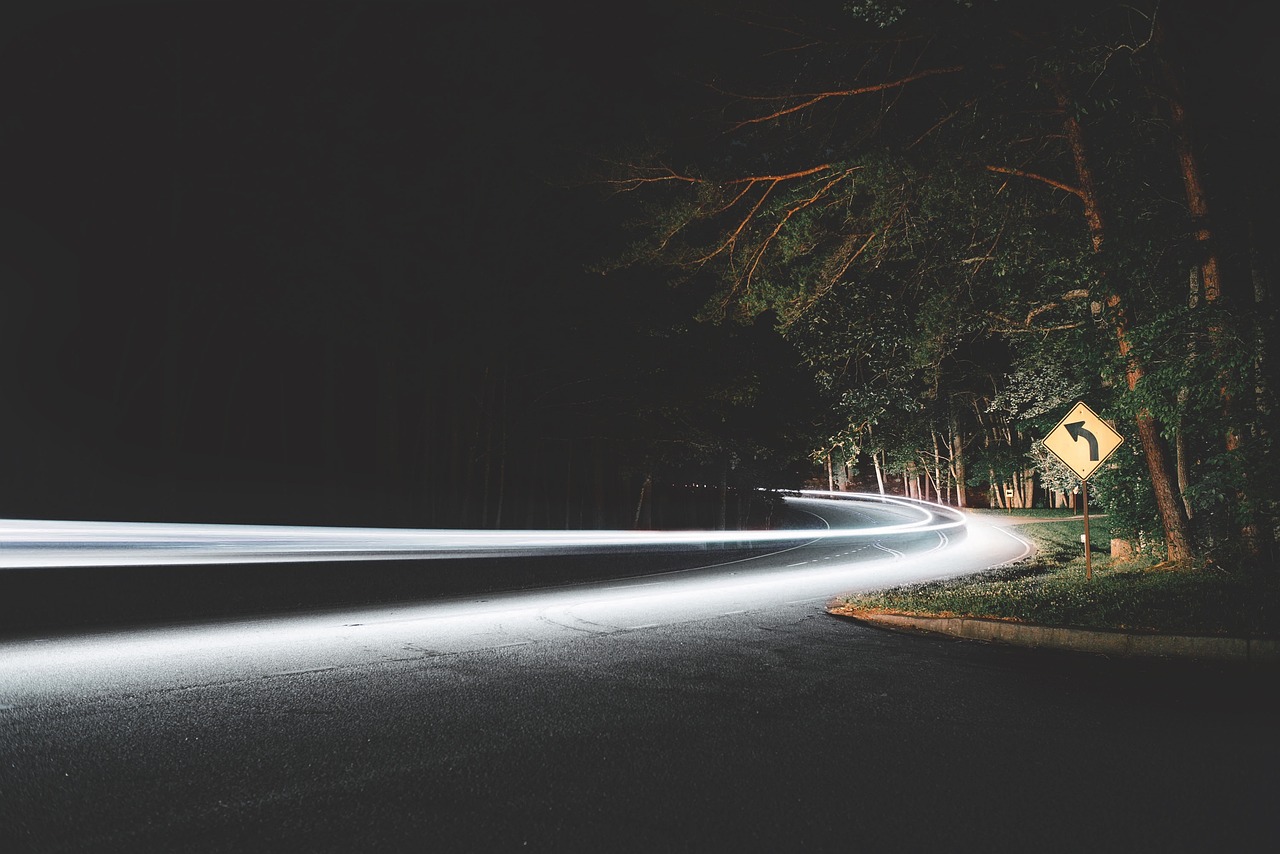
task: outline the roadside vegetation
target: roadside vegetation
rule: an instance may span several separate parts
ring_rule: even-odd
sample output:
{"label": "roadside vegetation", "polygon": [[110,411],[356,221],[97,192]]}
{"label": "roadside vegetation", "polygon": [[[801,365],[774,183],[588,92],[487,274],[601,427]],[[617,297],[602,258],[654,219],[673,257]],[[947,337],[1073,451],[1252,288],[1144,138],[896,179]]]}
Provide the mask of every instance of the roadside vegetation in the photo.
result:
{"label": "roadside vegetation", "polygon": [[[754,15],[720,15],[706,40],[735,47],[702,56],[707,84],[679,96],[680,126],[601,157],[590,179],[623,214],[629,242],[599,269],[649,282],[665,302],[679,293],[696,325],[776,331],[830,403],[808,450],[832,489],[858,483],[946,503],[1025,508],[1071,492],[1079,481],[1043,444],[1077,402],[1086,402],[1125,442],[1091,481],[1097,505],[1113,515],[1117,537],[1183,567],[1275,564],[1276,496],[1275,292],[1276,246],[1256,237],[1274,232],[1275,210],[1256,189],[1256,165],[1269,157],[1254,141],[1259,106],[1226,105],[1220,95],[1253,75],[1237,62],[1251,25],[1203,4],[1149,0],[1043,4],[787,0]],[[720,483],[747,475],[741,463],[758,458],[744,414],[765,408],[758,357],[711,375],[691,407],[656,397],[650,412],[675,416],[664,433],[721,468]],[[1232,36],[1218,43],[1207,36],[1218,27]]]}
{"label": "roadside vegetation", "polygon": [[[1088,581],[1082,544],[1083,520],[1064,511],[1027,510],[1023,511],[974,511],[979,514],[1029,520],[1017,523],[1016,532],[1036,545],[1035,554],[1014,564],[958,579],[898,587],[870,594],[843,598],[849,610],[932,616],[958,616],[998,619],[1052,626],[1244,637],[1280,637],[1280,582],[1274,572],[1252,571],[1211,564],[1194,568],[1158,563],[1146,556],[1114,562],[1109,554],[1110,531],[1108,516],[1090,517],[1092,576]],[[1055,521],[1029,521],[1058,517]]]}

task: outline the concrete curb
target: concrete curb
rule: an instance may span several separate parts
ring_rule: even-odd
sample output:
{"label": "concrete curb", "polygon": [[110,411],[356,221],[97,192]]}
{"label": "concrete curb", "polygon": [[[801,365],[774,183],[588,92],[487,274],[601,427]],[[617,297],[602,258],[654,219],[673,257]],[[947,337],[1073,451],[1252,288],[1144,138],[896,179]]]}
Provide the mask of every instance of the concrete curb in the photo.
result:
{"label": "concrete curb", "polygon": [[1040,626],[989,619],[958,617],[927,617],[859,611],[842,606],[831,606],[826,610],[833,615],[888,629],[941,634],[968,639],[1009,644],[1033,648],[1048,648],[1127,657],[1168,657],[1265,665],[1280,665],[1280,640],[1200,636],[1164,635]]}

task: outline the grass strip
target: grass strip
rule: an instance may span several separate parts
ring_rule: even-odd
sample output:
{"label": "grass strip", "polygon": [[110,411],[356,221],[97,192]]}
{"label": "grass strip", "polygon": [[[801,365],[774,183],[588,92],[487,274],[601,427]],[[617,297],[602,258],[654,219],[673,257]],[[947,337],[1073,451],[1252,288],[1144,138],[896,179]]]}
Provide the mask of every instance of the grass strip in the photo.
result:
{"label": "grass strip", "polygon": [[898,587],[840,598],[852,610],[927,616],[990,618],[1050,626],[1252,638],[1280,636],[1280,574],[1273,570],[1242,571],[1220,567],[1185,569],[1155,565],[1149,560],[1112,561],[1109,553],[1110,533],[1105,517],[1090,517],[1092,579],[1086,581],[1081,519],[1064,516],[1052,521],[1030,521],[1052,516],[1047,510],[1012,514],[1000,511],[986,511],[1015,523],[1017,533],[1036,544],[1035,554],[1017,563],[965,577]]}

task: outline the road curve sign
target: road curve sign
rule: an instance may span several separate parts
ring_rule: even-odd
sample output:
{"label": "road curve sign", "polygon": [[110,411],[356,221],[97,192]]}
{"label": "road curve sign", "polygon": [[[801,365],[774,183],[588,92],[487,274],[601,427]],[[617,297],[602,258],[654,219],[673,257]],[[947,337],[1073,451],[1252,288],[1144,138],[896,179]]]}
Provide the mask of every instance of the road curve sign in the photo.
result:
{"label": "road curve sign", "polygon": [[1083,402],[1077,402],[1067,414],[1043,440],[1045,447],[1067,466],[1083,481],[1087,480],[1123,442],[1123,437],[1104,421]]}

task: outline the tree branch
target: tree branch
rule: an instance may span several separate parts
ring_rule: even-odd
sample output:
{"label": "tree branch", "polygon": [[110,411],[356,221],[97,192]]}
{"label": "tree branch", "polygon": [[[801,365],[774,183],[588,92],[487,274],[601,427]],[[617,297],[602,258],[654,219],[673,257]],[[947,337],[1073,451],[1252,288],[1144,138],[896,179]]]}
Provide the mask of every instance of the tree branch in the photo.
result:
{"label": "tree branch", "polygon": [[1038,181],[1083,199],[1085,194],[1081,189],[1049,177],[1010,167],[987,165],[985,169],[994,173],[1010,175]]}
{"label": "tree branch", "polygon": [[768,122],[805,109],[830,98],[847,97],[878,92],[900,87],[927,77],[957,72],[963,70],[964,66],[953,66],[941,68],[924,70],[900,79],[851,89],[825,92],[808,95],[799,95],[790,97],[801,97],[807,99],[793,106],[778,110],[770,114],[742,121],[732,126],[730,130],[737,130],[747,125]]}

